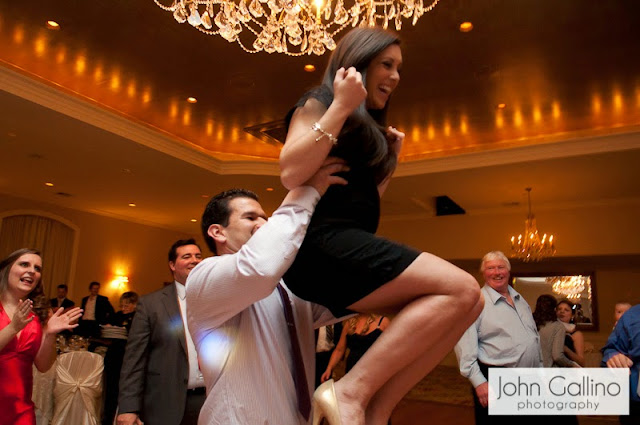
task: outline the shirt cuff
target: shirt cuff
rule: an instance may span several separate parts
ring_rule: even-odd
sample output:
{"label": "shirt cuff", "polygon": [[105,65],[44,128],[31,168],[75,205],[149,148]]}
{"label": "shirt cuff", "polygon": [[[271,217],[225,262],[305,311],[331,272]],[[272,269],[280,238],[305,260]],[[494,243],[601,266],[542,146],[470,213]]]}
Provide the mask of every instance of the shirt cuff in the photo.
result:
{"label": "shirt cuff", "polygon": [[313,212],[317,203],[320,199],[320,194],[314,187],[310,186],[300,186],[291,190],[285,198],[281,206],[290,205],[297,205],[309,211]]}
{"label": "shirt cuff", "polygon": [[486,382],[487,382],[487,380],[482,373],[478,371],[479,372],[472,375],[468,378],[474,388]]}

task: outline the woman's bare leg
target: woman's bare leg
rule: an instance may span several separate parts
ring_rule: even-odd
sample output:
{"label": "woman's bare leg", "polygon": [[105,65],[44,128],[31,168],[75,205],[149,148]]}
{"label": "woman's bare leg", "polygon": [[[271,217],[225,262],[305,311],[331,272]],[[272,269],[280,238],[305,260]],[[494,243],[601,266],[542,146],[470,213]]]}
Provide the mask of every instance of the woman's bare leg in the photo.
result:
{"label": "woman's bare leg", "polygon": [[482,310],[484,305],[484,301],[481,297],[469,314],[458,319],[466,324],[465,328],[454,333],[452,329],[438,344],[433,344],[426,353],[392,377],[371,399],[365,412],[366,425],[387,425],[393,411],[397,405],[412,388],[438,365],[442,359],[450,352],[464,332],[475,320]]}
{"label": "woman's bare leg", "polygon": [[[447,262],[430,254],[423,253],[399,276],[349,307],[353,310],[361,312],[397,312],[390,325],[352,369],[335,386],[343,424],[360,425],[365,424],[365,413],[372,398],[389,382],[391,388],[403,388],[422,379],[423,375],[411,375],[433,368],[451,348],[455,343],[453,334],[460,336],[479,313],[477,306],[481,298],[479,286],[472,276]],[[383,390],[378,398],[387,410],[390,403],[385,400],[388,390]]]}

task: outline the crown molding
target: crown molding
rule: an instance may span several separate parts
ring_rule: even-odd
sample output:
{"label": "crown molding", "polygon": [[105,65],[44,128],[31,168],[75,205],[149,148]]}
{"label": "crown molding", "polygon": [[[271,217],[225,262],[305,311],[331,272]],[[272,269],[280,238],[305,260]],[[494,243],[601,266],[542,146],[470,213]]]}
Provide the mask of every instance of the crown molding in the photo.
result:
{"label": "crown molding", "polygon": [[132,117],[124,115],[75,93],[70,93],[64,88],[40,81],[35,76],[23,74],[17,70],[8,68],[6,62],[0,67],[0,89],[19,97],[106,131],[220,175],[237,174],[264,175],[279,175],[279,167],[276,161],[208,151],[190,142],[151,126],[138,122]]}
{"label": "crown molding", "polygon": [[[19,97],[181,160],[220,175],[240,174],[277,176],[280,172],[277,160],[208,151],[188,141],[141,122],[57,85],[42,80],[5,62],[0,62],[0,89]],[[395,176],[408,176],[509,164],[634,149],[640,149],[640,125],[614,129],[598,130],[569,133],[554,136],[552,141],[545,140],[533,145],[488,150],[443,157],[401,162],[396,171]]]}

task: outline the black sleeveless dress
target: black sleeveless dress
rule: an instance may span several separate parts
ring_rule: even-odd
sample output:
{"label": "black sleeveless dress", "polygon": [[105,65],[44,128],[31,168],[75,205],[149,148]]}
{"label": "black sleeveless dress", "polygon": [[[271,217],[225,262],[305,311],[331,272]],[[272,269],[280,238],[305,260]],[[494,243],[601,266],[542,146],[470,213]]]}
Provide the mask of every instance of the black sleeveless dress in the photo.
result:
{"label": "black sleeveless dress", "polygon": [[[347,186],[335,185],[330,187],[318,203],[303,243],[293,264],[284,276],[285,284],[300,298],[320,304],[330,309],[337,318],[351,312],[346,308],[399,275],[416,259],[420,252],[401,244],[376,236],[380,214],[380,202],[374,169],[368,165],[370,153],[366,152],[366,144],[361,143],[363,134],[357,127],[339,136],[338,146],[329,154],[345,159],[351,170],[342,175],[348,182]],[[328,107],[332,99],[316,95],[310,94]],[[310,96],[306,94],[295,107],[303,106]],[[293,114],[294,108],[289,114],[288,119]],[[326,139],[318,142],[327,143]]]}
{"label": "black sleeveless dress", "polygon": [[356,334],[347,334],[347,346],[350,350],[346,362],[345,372],[349,372],[358,361],[373,344],[382,333],[381,329],[377,328],[369,333],[364,335]]}

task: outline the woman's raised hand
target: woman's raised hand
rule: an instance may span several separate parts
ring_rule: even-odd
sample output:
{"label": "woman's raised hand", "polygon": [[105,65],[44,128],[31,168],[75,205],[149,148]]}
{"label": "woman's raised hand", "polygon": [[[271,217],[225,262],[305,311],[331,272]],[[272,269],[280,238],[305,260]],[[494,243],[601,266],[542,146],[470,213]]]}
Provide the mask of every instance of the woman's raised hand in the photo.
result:
{"label": "woman's raised hand", "polygon": [[334,102],[349,111],[349,113],[356,109],[367,97],[367,91],[362,81],[362,75],[353,67],[347,68],[349,69],[340,68],[336,73],[333,86],[334,90]]}
{"label": "woman's raised hand", "polygon": [[385,135],[389,143],[389,145],[395,152],[399,156],[403,143],[405,137],[405,133],[401,132],[394,127],[390,126],[387,129],[387,130]]}
{"label": "woman's raised hand", "polygon": [[62,308],[57,309],[48,319],[46,327],[46,332],[50,334],[56,334],[64,330],[69,330],[78,326],[77,320],[82,316],[83,309],[76,307],[63,313],[64,309]]}
{"label": "woman's raised hand", "polygon": [[17,309],[14,313],[10,324],[13,328],[16,333],[20,332],[29,323],[34,319],[34,316],[29,317],[32,310],[32,300],[28,299],[23,300],[19,300]]}

